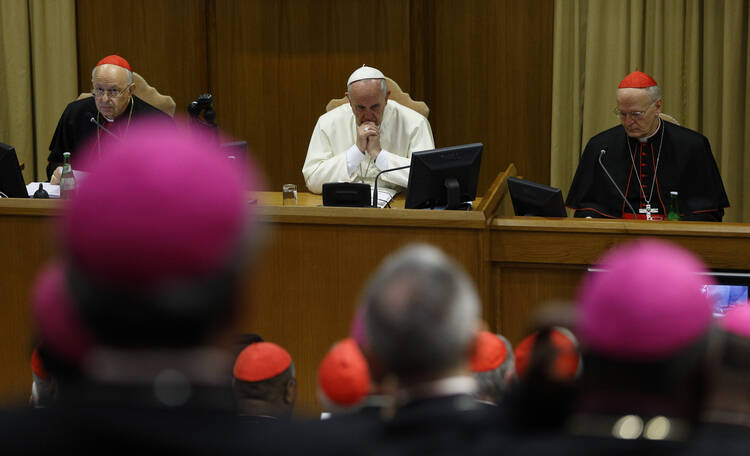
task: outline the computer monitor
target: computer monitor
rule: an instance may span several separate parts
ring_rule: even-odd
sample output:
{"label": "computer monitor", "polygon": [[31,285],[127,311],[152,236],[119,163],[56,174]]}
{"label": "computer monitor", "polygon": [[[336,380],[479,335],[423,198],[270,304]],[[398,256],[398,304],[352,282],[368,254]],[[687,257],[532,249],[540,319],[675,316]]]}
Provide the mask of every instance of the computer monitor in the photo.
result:
{"label": "computer monitor", "polygon": [[224,153],[227,158],[231,159],[235,159],[246,160],[247,157],[248,145],[246,141],[236,141],[232,142],[220,143],[220,150]]}
{"label": "computer monitor", "polygon": [[470,207],[469,203],[476,198],[477,187],[483,147],[482,143],[469,144],[413,153],[412,157],[405,204],[405,208],[410,209],[428,208],[433,209],[466,209]]}
{"label": "computer monitor", "polygon": [[28,194],[18,161],[15,149],[13,147],[0,142],[0,191],[6,196],[12,198],[28,198]]}
{"label": "computer monitor", "polygon": [[508,177],[508,187],[516,216],[567,217],[561,190],[556,188],[530,181],[513,177]]}
{"label": "computer monitor", "polygon": [[[711,270],[711,271],[697,273],[702,277],[706,278],[701,287],[701,292],[708,297],[711,304],[713,316],[717,318],[722,318],[729,310],[738,305],[746,305],[749,296],[750,284],[750,271],[733,271]],[[591,267],[586,270],[590,273],[599,273],[607,270],[596,267]]]}
{"label": "computer monitor", "polygon": [[743,271],[725,271],[715,270],[704,274],[712,277],[715,284],[708,284],[704,285],[702,291],[708,296],[712,303],[713,315],[720,318],[735,305],[742,305],[746,303],[748,299],[748,291],[750,287],[750,273]]}

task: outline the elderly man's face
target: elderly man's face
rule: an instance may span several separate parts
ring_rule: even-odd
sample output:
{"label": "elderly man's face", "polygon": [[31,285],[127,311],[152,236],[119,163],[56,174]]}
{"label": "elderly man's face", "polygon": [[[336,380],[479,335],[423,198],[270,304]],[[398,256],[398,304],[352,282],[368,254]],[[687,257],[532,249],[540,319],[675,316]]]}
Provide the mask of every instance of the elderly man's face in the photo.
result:
{"label": "elderly man's face", "polygon": [[371,122],[380,125],[387,100],[390,92],[383,93],[381,79],[370,79],[355,82],[350,85],[347,96],[357,121],[357,126],[365,122]]}
{"label": "elderly man's face", "polygon": [[658,127],[658,118],[662,108],[662,99],[652,101],[646,89],[630,88],[625,88],[617,90],[617,109],[620,113],[621,122],[625,129],[628,136],[636,138],[646,137],[654,133]]}
{"label": "elderly man's face", "polygon": [[114,65],[106,64],[97,67],[92,82],[92,86],[95,97],[95,103],[98,111],[107,118],[113,119],[122,114],[129,103],[130,99],[135,87],[134,84],[128,84],[127,72],[124,68]]}

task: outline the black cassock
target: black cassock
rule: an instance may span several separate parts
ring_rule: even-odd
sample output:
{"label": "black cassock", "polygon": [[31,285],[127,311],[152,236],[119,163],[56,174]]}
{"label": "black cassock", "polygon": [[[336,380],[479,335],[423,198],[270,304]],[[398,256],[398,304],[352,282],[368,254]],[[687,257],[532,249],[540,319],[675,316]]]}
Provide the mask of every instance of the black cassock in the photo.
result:
{"label": "black cassock", "polygon": [[[566,206],[575,210],[575,217],[615,218],[632,217],[632,212],[603,170],[599,162],[601,151],[605,150],[601,161],[621,191],[627,195],[628,200],[636,211],[647,208],[647,199],[651,207],[659,209],[653,218],[665,218],[670,202],[670,192],[677,191],[679,208],[682,220],[720,221],[729,202],[707,138],[699,133],[666,121],[661,121],[658,131],[644,143],[627,136],[622,125],[607,130],[591,138],[585,148],[567,197]],[[645,216],[639,212],[639,218]]]}
{"label": "black cassock", "polygon": [[[89,138],[96,137],[97,126],[90,121],[91,117],[97,117],[97,112],[94,97],[88,97],[83,99],[74,101],[68,104],[60,118],[49,148],[50,152],[48,159],[47,178],[49,179],[56,168],[63,164],[63,152],[71,152],[71,161],[76,169],[81,169],[81,163],[85,163],[81,154]],[[168,115],[151,105],[135,96],[132,96],[132,100],[113,124],[108,123],[100,114],[99,121],[106,128],[120,136],[127,130],[130,120],[141,119],[146,116],[157,116],[161,119],[171,119]],[[129,115],[132,107],[132,117]],[[101,131],[102,136],[107,134]]]}

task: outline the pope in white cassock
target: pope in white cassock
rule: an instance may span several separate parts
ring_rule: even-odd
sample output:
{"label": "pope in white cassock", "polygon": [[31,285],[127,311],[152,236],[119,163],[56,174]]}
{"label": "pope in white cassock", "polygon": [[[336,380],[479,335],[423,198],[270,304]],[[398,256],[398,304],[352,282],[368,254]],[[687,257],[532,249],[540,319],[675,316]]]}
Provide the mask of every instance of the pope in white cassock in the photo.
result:
{"label": "pope in white cassock", "polygon": [[[412,152],[435,149],[430,125],[427,119],[415,111],[389,99],[385,77],[382,72],[374,68],[364,66],[354,71],[348,80],[346,96],[350,102],[329,111],[319,118],[313,131],[302,172],[309,190],[314,193],[321,193],[323,184],[329,182],[363,182],[372,185],[375,177],[381,170],[410,165]],[[405,188],[408,182],[409,169],[382,174],[377,185],[398,190]]]}

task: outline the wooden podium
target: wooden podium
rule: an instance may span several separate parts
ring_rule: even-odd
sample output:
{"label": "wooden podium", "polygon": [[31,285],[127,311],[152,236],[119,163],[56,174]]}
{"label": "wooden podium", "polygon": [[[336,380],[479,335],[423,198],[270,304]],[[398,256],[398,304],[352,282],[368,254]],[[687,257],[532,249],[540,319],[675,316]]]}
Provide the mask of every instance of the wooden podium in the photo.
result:
{"label": "wooden podium", "polygon": [[[523,337],[528,316],[541,304],[551,299],[572,300],[579,280],[586,268],[611,246],[647,235],[676,242],[696,252],[710,267],[731,270],[750,270],[750,224],[567,219],[513,217],[505,180],[516,173],[512,164],[496,178],[487,194],[475,206],[473,211],[427,211],[421,210],[320,207],[320,196],[300,193],[299,206],[282,206],[280,193],[257,193],[259,220],[264,242],[247,274],[242,305],[233,325],[236,332],[254,332],[289,349],[297,369],[299,393],[298,409],[317,412],[316,385],[318,363],[332,343],[348,335],[350,322],[364,284],[383,258],[407,242],[426,242],[440,247],[460,263],[477,284],[483,303],[484,317],[491,329],[505,334],[514,344]],[[38,269],[57,252],[53,219],[61,208],[61,201],[0,199],[0,239],[2,314],[0,321],[0,357],[5,373],[0,379],[0,402],[27,399],[31,380],[29,362],[32,337],[28,308],[29,290]]]}

